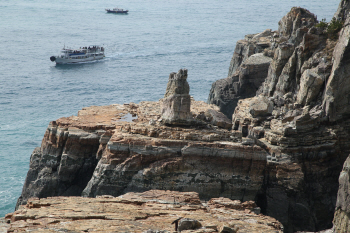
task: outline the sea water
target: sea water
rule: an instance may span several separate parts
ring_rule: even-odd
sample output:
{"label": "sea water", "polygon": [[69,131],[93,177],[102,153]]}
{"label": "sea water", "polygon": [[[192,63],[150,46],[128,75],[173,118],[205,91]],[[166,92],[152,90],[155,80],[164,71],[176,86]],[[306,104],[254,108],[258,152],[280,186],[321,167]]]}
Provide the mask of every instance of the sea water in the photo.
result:
{"label": "sea water", "polygon": [[[339,0],[189,0],[145,0],[120,0],[116,6],[116,1],[109,0],[103,1],[83,0],[79,1],[63,0],[50,1],[32,0],[0,0],[0,165],[0,217],[14,210],[17,199],[20,195],[29,165],[30,155],[34,148],[40,146],[41,140],[50,121],[66,116],[76,115],[81,108],[93,105],[106,105],[145,101],[156,101],[164,96],[169,74],[183,68],[188,69],[188,81],[190,85],[190,94],[197,100],[207,101],[212,82],[227,76],[229,65],[237,40],[242,39],[247,34],[259,33],[267,29],[277,30],[279,20],[294,6],[305,7],[317,16],[319,20],[326,18],[329,22],[338,7]],[[56,65],[49,60],[50,56],[57,55],[63,47],[76,48],[99,44],[105,48],[106,58],[100,61],[73,65]],[[104,9],[115,7],[129,9],[129,14],[125,15],[107,14]]]}

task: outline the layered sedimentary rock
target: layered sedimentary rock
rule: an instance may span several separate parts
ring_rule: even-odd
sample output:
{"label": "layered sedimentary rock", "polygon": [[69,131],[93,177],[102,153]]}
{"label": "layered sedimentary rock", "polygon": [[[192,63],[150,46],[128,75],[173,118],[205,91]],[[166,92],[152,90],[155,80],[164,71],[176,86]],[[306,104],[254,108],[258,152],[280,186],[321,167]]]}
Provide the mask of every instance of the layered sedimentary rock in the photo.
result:
{"label": "layered sedimentary rock", "polygon": [[45,134],[40,148],[35,149],[31,157],[29,170],[18,205],[26,203],[27,199],[31,197],[66,196],[93,196],[106,194],[117,196],[130,191],[143,191],[155,188],[184,191],[196,191],[205,199],[222,195],[234,199],[245,201],[254,199],[263,179],[263,172],[266,161],[266,155],[264,150],[256,146],[245,147],[241,143],[241,133],[234,131],[229,131],[226,126],[231,124],[226,117],[219,112],[217,107],[200,101],[193,100],[191,106],[191,117],[202,123],[191,127],[176,127],[163,123],[162,114],[163,101],[134,103],[121,105],[101,106],[93,106],[79,111],[78,115],[59,119],[50,124]]}
{"label": "layered sedimentary rock", "polygon": [[[348,45],[349,41],[349,9],[347,1],[341,1],[339,8],[335,16],[344,25],[339,34],[339,38],[335,35],[330,36],[326,28],[316,27],[317,19],[313,14],[303,8],[293,8],[279,23],[279,30],[274,33],[271,46],[266,49],[274,55],[266,74],[265,78],[254,97],[247,98],[238,100],[234,95],[224,95],[232,87],[234,82],[225,79],[225,84],[217,88],[214,83],[209,98],[209,102],[217,104],[223,112],[228,113],[228,109],[224,110],[221,103],[214,100],[212,93],[220,93],[213,96],[227,96],[226,103],[237,102],[237,106],[232,116],[233,129],[242,133],[242,142],[246,139],[247,144],[259,146],[267,151],[267,163],[262,191],[257,197],[257,202],[264,213],[277,218],[284,224],[286,233],[301,230],[316,231],[333,227],[331,221],[335,207],[338,184],[337,180],[343,163],[349,152],[350,142],[349,138],[350,130],[348,94],[350,88],[349,77]],[[236,59],[234,64],[230,65],[238,72],[244,63]],[[337,210],[339,214],[345,205],[338,205]],[[242,42],[237,42],[238,48]],[[253,75],[250,80],[255,80]],[[255,78],[260,79],[260,75]]]}
{"label": "layered sedimentary rock", "polygon": [[[210,124],[189,128],[173,128],[156,121],[150,124],[148,119],[146,122],[133,122],[133,124],[122,124],[122,128],[114,132],[107,145],[91,179],[81,195],[92,197],[98,195],[108,194],[116,196],[131,191],[142,191],[159,188],[168,190],[195,191],[199,193],[202,198],[206,199],[222,195],[233,199],[246,200],[253,200],[259,188],[263,178],[262,174],[266,161],[265,151],[256,147],[247,148],[241,145],[240,134],[215,127]],[[201,106],[194,101],[192,111],[195,118],[200,119],[201,112],[205,112],[209,106],[200,101]],[[148,102],[149,110],[153,109],[156,116],[157,103]],[[141,104],[137,115],[142,116],[150,113],[141,111],[146,109]],[[255,176],[246,177],[250,174]],[[215,112],[215,108],[210,110]]]}
{"label": "layered sedimentary rock", "polygon": [[222,233],[229,232],[282,232],[283,228],[282,224],[270,217],[259,214],[259,210],[253,201],[247,202],[233,201],[227,198],[215,198],[205,203],[200,201],[198,194],[193,192],[184,193],[171,191],[151,190],[144,193],[128,193],[120,197],[102,196],[95,198],[71,197],[33,198],[29,200],[27,205],[21,206],[19,210],[6,215],[6,219],[9,223],[7,232],[113,232],[135,232],[139,233],[176,232],[175,228],[180,231],[201,233],[218,232]]}

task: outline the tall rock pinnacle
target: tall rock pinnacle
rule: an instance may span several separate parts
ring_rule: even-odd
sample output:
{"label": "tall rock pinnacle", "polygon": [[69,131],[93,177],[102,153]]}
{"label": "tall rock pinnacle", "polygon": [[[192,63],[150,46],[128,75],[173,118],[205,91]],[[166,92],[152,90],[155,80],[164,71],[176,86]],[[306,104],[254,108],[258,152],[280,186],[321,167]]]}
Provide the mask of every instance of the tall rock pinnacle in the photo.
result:
{"label": "tall rock pinnacle", "polygon": [[162,120],[164,124],[173,125],[191,125],[194,121],[193,117],[190,111],[191,103],[191,98],[189,94],[190,87],[187,81],[187,69],[181,69],[176,73],[174,72],[170,74],[165,95],[163,100],[162,115]]}

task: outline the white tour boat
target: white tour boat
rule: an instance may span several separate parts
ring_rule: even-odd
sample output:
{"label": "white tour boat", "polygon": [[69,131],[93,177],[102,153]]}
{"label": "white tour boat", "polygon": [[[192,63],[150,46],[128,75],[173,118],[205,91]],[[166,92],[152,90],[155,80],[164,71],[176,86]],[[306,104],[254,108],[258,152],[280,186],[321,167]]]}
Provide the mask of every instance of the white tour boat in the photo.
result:
{"label": "white tour boat", "polygon": [[73,49],[65,48],[65,47],[61,50],[61,54],[57,56],[51,56],[50,59],[52,62],[56,62],[56,64],[68,64],[79,63],[97,60],[103,59],[105,57],[104,52],[104,48],[99,46],[88,46],[90,47],[85,47],[77,49]]}

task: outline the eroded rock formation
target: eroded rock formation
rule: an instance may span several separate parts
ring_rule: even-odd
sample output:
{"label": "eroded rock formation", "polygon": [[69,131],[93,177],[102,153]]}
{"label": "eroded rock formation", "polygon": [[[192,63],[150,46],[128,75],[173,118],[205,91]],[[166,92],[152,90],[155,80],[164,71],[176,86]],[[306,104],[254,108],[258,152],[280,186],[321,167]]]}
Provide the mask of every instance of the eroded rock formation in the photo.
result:
{"label": "eroded rock formation", "polygon": [[191,98],[189,94],[190,89],[189,85],[187,81],[187,69],[180,70],[176,74],[175,72],[170,74],[165,95],[163,100],[162,115],[162,123],[169,125],[191,125],[196,123],[190,111],[191,105]]}
{"label": "eroded rock formation", "polygon": [[[302,42],[304,36],[317,22],[316,16],[304,9],[295,7],[285,16],[280,20],[278,31],[265,30],[264,32],[251,35],[247,35],[245,39],[238,41],[230,65],[228,77],[217,81],[213,83],[208,99],[208,103],[220,106],[220,111],[227,115],[230,119],[237,104],[238,100],[255,96],[256,93],[260,87],[259,93],[263,92],[269,94],[274,93],[275,88],[282,93],[287,89],[291,89],[295,85],[294,81],[290,80],[294,74],[300,72],[299,70],[309,54],[313,52],[314,47],[319,47],[319,38],[314,33],[310,33],[305,37],[302,52],[294,48]],[[313,31],[317,30],[313,27]]]}
{"label": "eroded rock formation", "polygon": [[257,90],[264,81],[268,72],[268,68],[272,60],[271,47],[274,46],[271,40],[273,39],[274,32],[267,30],[261,34],[249,35],[243,40],[238,41],[235,50],[231,63],[229,71],[229,75],[227,78],[218,80],[212,84],[208,100],[208,103],[218,105],[221,112],[231,119],[233,111],[236,106],[239,99],[251,97],[255,95]]}

